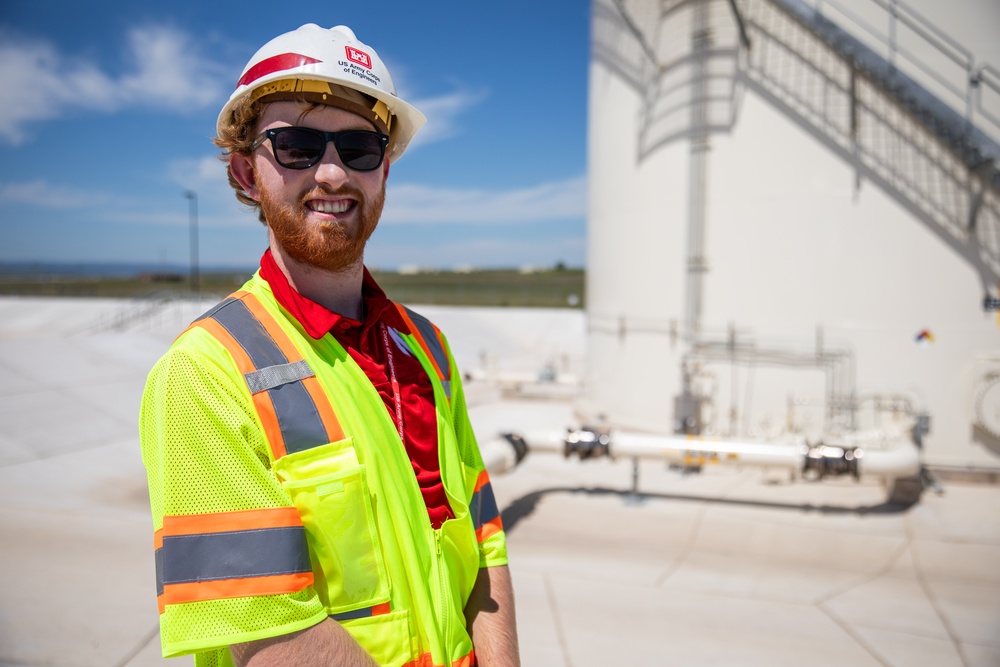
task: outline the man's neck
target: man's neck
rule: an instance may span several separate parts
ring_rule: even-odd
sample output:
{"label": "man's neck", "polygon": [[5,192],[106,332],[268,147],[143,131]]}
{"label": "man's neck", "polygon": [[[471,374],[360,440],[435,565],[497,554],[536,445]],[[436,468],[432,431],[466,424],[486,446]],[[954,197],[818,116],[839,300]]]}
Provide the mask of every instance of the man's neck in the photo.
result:
{"label": "man's neck", "polygon": [[293,289],[303,296],[340,315],[361,321],[363,315],[362,308],[363,260],[339,272],[331,272],[297,262],[286,254],[279,244],[272,242],[271,247],[273,258]]}

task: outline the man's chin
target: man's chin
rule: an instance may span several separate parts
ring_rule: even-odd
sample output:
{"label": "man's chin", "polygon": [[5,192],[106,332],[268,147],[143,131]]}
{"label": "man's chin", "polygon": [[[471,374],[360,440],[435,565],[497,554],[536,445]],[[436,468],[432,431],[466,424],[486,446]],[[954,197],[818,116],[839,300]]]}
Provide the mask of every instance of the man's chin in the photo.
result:
{"label": "man's chin", "polygon": [[363,262],[364,246],[358,247],[356,243],[346,247],[330,248],[305,248],[293,246],[287,247],[278,240],[283,252],[298,265],[305,269],[336,273],[340,273],[352,268]]}

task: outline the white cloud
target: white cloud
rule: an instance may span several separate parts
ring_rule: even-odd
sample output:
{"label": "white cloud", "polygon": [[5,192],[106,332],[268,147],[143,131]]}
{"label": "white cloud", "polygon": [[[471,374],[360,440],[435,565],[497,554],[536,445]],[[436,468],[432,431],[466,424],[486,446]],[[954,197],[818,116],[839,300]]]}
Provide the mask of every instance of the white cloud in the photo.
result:
{"label": "white cloud", "polygon": [[133,67],[120,74],[104,72],[97,63],[81,59],[72,54],[60,53],[51,42],[18,38],[5,33],[0,40],[0,89],[4,90],[5,99],[0,108],[0,138],[16,144],[25,140],[25,127],[28,123],[60,117],[72,109],[112,112],[133,106],[153,106],[174,111],[184,111],[211,105],[225,95],[221,66],[200,56],[190,36],[170,28],[132,28],[127,37],[128,46],[121,58],[122,62],[132,63]]}
{"label": "white cloud", "polygon": [[582,177],[542,184],[528,188],[504,191],[448,189],[409,184],[389,185],[383,219],[385,223],[516,223],[583,217],[586,211],[586,177]]}
{"label": "white cloud", "polygon": [[225,163],[214,155],[193,159],[180,159],[172,161],[167,165],[166,170],[168,179],[185,189],[194,191],[215,189],[224,186],[224,190],[229,190]]}
{"label": "white cloud", "polygon": [[487,97],[487,93],[463,90],[459,90],[452,93],[435,97],[411,100],[403,97],[426,116],[427,122],[419,131],[410,145],[411,148],[450,138],[457,135],[461,132],[457,122],[458,118]]}
{"label": "white cloud", "polygon": [[0,184],[0,203],[7,204],[23,204],[52,209],[70,209],[103,206],[111,199],[104,193],[96,193],[92,191],[58,185],[54,185],[43,180],[36,180],[28,182]]}
{"label": "white cloud", "polygon": [[128,36],[130,54],[136,59],[137,70],[121,78],[122,96],[127,104],[144,103],[180,111],[191,107],[200,108],[211,106],[224,95],[227,87],[223,82],[223,70],[212,60],[201,57],[190,38],[186,34],[168,28],[154,27],[132,29]]}

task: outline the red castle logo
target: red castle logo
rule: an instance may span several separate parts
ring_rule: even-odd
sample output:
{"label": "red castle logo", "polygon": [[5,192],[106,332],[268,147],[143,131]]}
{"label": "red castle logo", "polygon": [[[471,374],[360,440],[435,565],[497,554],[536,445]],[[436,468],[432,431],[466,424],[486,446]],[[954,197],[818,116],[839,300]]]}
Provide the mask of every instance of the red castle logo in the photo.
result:
{"label": "red castle logo", "polygon": [[347,59],[352,62],[368,69],[372,69],[371,57],[365,52],[350,46],[345,47]]}

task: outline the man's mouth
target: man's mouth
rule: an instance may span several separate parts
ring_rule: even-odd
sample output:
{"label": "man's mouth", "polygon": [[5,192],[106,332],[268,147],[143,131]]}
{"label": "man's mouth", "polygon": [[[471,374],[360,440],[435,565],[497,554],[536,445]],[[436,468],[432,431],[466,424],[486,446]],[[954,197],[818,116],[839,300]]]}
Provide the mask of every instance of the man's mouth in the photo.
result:
{"label": "man's mouth", "polygon": [[352,209],[356,204],[355,200],[349,199],[326,200],[314,199],[306,202],[306,207],[313,211],[328,214],[342,214]]}

